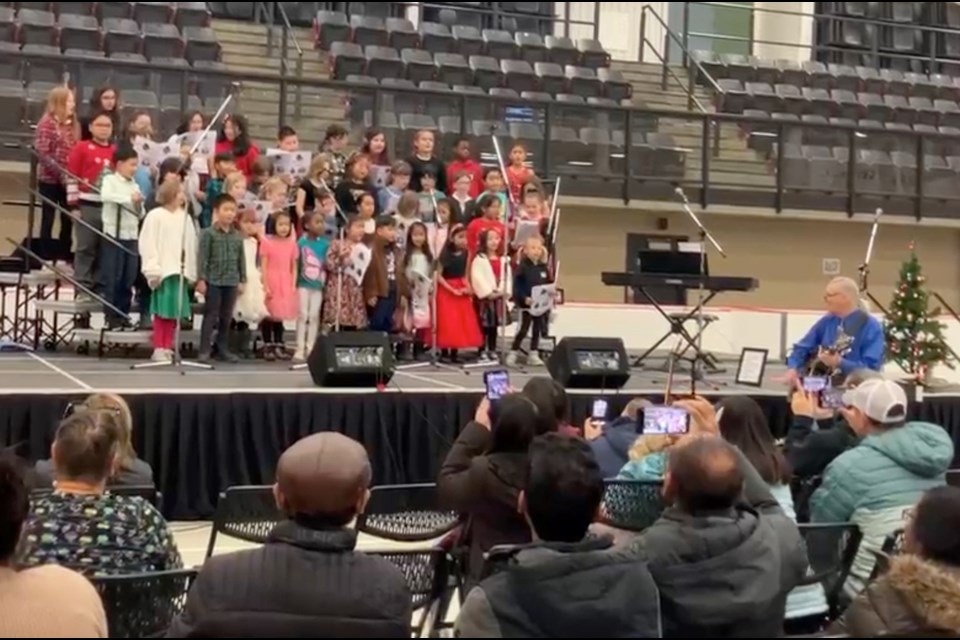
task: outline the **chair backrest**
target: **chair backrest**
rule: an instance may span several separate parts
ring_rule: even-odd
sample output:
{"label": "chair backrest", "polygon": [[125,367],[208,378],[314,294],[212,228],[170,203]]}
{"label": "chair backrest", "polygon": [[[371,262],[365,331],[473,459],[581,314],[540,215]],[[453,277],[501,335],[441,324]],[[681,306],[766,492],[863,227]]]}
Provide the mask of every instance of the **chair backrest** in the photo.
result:
{"label": "chair backrest", "polygon": [[217,505],[206,557],[212,556],[218,534],[254,543],[265,543],[271,530],[287,517],[277,508],[272,486],[238,486],[229,488],[221,494]]}
{"label": "chair backrest", "polygon": [[603,503],[604,521],[611,526],[632,531],[642,531],[648,528],[659,519],[665,507],[662,494],[662,481],[607,480]]}
{"label": "chair backrest", "polygon": [[451,571],[446,550],[436,548],[404,551],[372,551],[368,554],[378,556],[390,562],[400,570],[411,593],[413,611],[423,609],[423,614],[414,617],[420,620],[413,625],[413,637],[432,637],[432,631],[441,623],[445,608],[441,606],[451,577]]}
{"label": "chair backrest", "polygon": [[195,569],[116,576],[94,577],[90,579],[100,596],[107,616],[110,638],[137,638],[154,637],[165,632],[175,617],[183,611],[189,589],[197,574]]}
{"label": "chair backrest", "polygon": [[[960,469],[956,470],[952,470],[947,472],[946,477],[947,484],[951,486],[955,486],[960,487]],[[947,133],[949,132],[943,130],[947,127],[941,127],[941,133]],[[950,133],[954,133],[952,130]]]}
{"label": "chair backrest", "polygon": [[798,525],[806,546],[810,569],[801,584],[808,585],[819,583],[823,585],[828,601],[832,608],[836,607],[842,590],[860,546],[862,535],[858,525],[846,523],[836,524],[804,524]]}
{"label": "chair backrest", "polygon": [[458,513],[439,509],[436,484],[410,484],[408,485],[386,485],[373,488],[365,512],[358,517],[356,527],[358,531],[389,540],[408,542],[426,541],[433,540],[447,533],[457,526],[459,519]]}

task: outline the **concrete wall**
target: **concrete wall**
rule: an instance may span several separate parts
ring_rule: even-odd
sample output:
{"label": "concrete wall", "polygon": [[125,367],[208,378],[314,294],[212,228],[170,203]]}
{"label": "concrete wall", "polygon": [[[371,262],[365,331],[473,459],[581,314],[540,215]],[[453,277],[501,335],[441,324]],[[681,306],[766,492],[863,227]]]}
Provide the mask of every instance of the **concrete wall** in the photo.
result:
{"label": "concrete wall", "polygon": [[[600,2],[599,39],[616,60],[637,61],[639,53],[641,12],[644,5],[649,5],[666,21],[669,2]],[[556,16],[563,18],[568,4],[571,19],[592,22],[594,21],[597,2],[556,2],[555,7]],[[652,17],[647,23],[646,37],[657,52],[662,51],[665,29]],[[570,31],[570,38],[593,38],[593,27],[585,25],[572,25]],[[654,60],[656,56],[648,50],[646,60]],[[558,35],[563,35],[563,26],[558,24],[556,28]]]}
{"label": "concrete wall", "polygon": [[[787,59],[803,61],[812,59],[810,47],[813,43],[814,20],[807,16],[772,14],[761,11],[754,11],[754,41],[767,41],[784,44],[762,44],[758,42],[754,44],[754,55],[766,59]],[[755,9],[770,9],[809,14],[815,11],[815,2],[754,2]]]}

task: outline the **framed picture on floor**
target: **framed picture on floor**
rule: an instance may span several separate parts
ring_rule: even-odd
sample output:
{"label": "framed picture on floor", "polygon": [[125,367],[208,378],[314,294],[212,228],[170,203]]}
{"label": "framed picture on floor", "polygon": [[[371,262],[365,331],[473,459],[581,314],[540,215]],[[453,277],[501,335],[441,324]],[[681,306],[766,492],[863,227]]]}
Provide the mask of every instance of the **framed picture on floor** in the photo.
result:
{"label": "framed picture on floor", "polygon": [[768,350],[757,348],[744,348],[741,353],[735,380],[737,384],[756,387],[761,387],[768,358]]}

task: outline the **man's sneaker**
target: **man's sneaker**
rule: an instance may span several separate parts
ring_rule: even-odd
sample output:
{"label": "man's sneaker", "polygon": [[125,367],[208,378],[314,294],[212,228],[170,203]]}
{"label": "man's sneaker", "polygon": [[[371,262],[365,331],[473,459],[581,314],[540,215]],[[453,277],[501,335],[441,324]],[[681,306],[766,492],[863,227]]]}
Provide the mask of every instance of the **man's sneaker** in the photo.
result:
{"label": "man's sneaker", "polygon": [[519,359],[517,351],[512,351],[507,354],[505,364],[506,366],[515,367],[518,365],[518,359]]}
{"label": "man's sneaker", "polygon": [[527,365],[533,367],[540,367],[544,366],[544,362],[540,357],[538,353],[534,352],[529,354],[527,358]]}

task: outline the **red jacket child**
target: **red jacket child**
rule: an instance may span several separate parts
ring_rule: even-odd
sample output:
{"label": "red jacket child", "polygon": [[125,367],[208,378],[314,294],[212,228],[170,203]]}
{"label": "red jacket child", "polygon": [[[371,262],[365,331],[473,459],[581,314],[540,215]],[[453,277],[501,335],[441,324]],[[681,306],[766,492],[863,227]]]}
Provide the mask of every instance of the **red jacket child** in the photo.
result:
{"label": "red jacket child", "polygon": [[115,148],[113,144],[102,144],[92,140],[79,142],[75,145],[68,156],[67,168],[71,175],[67,181],[68,202],[71,206],[75,206],[81,201],[98,203],[100,200],[99,191],[91,188],[97,186],[103,172],[111,168]]}

